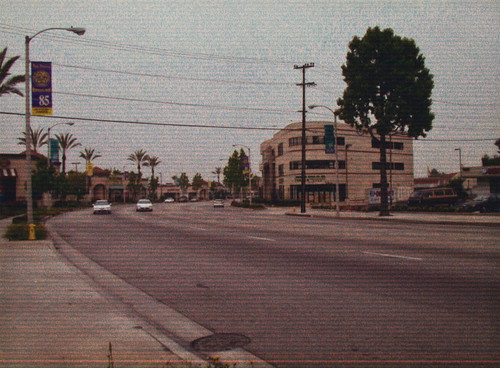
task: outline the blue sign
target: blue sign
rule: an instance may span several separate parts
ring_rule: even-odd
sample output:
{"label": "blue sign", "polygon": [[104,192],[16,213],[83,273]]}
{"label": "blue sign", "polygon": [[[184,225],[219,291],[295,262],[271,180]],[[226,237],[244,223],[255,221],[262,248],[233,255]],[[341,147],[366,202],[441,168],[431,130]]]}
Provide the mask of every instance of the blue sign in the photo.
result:
{"label": "blue sign", "polygon": [[59,162],[59,143],[57,139],[51,138],[50,139],[49,146],[50,158],[50,162],[54,164],[58,164]]}
{"label": "blue sign", "polygon": [[31,90],[32,96],[32,115],[47,116],[52,115],[52,83],[51,62],[31,62],[31,77],[32,86]]}

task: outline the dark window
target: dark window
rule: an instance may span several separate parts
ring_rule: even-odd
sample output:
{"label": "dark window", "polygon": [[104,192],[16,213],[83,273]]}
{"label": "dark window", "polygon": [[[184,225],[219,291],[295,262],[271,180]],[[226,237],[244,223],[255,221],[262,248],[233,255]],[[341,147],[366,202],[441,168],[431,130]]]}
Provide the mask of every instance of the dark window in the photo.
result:
{"label": "dark window", "polygon": [[280,164],[278,168],[278,170],[279,176],[283,176],[284,174],[284,165],[282,164]]}
{"label": "dark window", "polygon": [[281,144],[278,144],[278,156],[282,156],[284,151],[283,147],[283,143],[279,143]]}
{"label": "dark window", "polygon": [[[396,142],[386,141],[386,148],[388,149],[392,149],[403,150],[404,148],[404,144],[401,142]],[[380,141],[376,140],[377,139],[372,138],[372,148],[380,148],[381,146]]]}
{"label": "dark window", "polygon": [[[404,171],[405,167],[404,168],[404,163],[394,163],[387,162],[386,165],[387,170],[397,170]],[[372,162],[372,169],[375,170],[381,170],[382,166],[383,165],[379,162]]]}

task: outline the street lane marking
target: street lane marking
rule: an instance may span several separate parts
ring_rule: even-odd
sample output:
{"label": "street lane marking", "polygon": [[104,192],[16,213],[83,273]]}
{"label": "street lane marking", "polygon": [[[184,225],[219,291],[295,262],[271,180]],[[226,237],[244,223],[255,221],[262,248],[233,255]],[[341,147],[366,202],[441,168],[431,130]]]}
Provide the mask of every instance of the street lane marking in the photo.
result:
{"label": "street lane marking", "polygon": [[273,239],[261,237],[249,236],[246,237],[248,238],[258,240],[260,240],[274,242],[275,240]]}
{"label": "street lane marking", "polygon": [[187,227],[194,230],[207,231],[207,229],[199,227],[189,226]]}
{"label": "street lane marking", "polygon": [[421,261],[424,259],[422,258],[415,257],[403,256],[390,254],[371,252],[366,252],[365,250],[364,254],[376,255],[385,257],[398,258],[412,260],[416,260]]}

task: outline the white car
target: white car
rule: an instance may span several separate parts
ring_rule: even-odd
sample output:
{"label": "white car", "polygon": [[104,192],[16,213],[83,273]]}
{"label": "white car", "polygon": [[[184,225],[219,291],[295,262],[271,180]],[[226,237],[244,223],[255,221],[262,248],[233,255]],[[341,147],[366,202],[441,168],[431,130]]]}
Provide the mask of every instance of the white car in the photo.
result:
{"label": "white car", "polygon": [[173,203],[175,202],[174,198],[170,197],[169,197],[165,199],[164,203]]}
{"label": "white car", "polygon": [[152,202],[148,199],[140,199],[137,204],[136,207],[136,211],[153,211],[153,207]]}
{"label": "white car", "polygon": [[106,200],[97,200],[93,206],[93,212],[94,214],[103,213],[111,214],[111,204]]}
{"label": "white car", "polygon": [[224,204],[223,200],[219,199],[215,199],[213,203],[213,207],[215,208],[218,207],[222,207],[223,209],[224,205]]}

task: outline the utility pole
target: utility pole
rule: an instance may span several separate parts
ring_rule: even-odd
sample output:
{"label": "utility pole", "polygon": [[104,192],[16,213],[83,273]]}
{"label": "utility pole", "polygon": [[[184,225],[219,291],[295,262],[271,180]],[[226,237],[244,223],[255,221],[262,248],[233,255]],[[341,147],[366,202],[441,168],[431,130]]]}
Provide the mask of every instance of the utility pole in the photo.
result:
{"label": "utility pole", "polygon": [[306,212],[305,200],[306,188],[306,98],[305,91],[306,87],[312,87],[317,85],[313,82],[305,83],[305,73],[306,69],[314,67],[314,63],[309,63],[301,66],[295,65],[293,69],[302,69],[302,83],[298,83],[297,86],[301,86],[303,90],[303,100],[302,111],[298,111],[302,113],[302,149],[301,172],[301,214]]}

